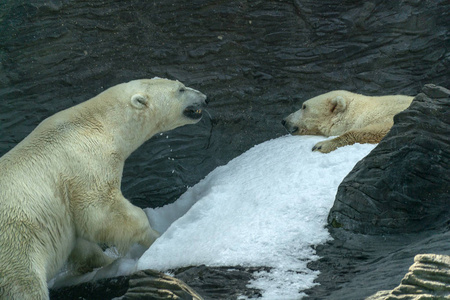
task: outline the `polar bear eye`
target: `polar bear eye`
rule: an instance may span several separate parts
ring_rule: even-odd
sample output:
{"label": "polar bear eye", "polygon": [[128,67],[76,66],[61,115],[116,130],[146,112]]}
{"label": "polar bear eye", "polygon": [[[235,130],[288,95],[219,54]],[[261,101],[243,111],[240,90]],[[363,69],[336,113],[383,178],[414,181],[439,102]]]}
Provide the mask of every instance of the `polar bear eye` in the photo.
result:
{"label": "polar bear eye", "polygon": [[179,92],[182,93],[186,91],[187,90],[183,87],[179,89]]}
{"label": "polar bear eye", "polygon": [[306,108],[306,104],[303,104],[302,107],[303,110],[307,109]]}

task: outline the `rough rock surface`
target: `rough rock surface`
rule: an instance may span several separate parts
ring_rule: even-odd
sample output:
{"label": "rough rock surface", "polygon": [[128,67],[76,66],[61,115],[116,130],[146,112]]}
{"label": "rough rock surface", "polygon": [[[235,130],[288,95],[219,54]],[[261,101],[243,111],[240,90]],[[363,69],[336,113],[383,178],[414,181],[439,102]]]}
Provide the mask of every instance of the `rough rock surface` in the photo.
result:
{"label": "rough rock surface", "polygon": [[76,299],[94,300],[99,299],[112,299],[123,296],[128,290],[130,277],[128,275],[119,277],[103,279],[97,281],[84,283],[79,285],[63,287],[58,289],[50,289],[50,300],[59,299],[63,300]]}
{"label": "rough rock surface", "polygon": [[[280,122],[285,115],[301,107],[302,100],[339,88],[370,95],[401,93],[416,96],[426,82],[450,87],[449,20],[450,3],[446,0],[424,1],[283,0],[279,1],[253,0],[213,1],[209,0],[101,1],[51,0],[2,0],[0,6],[0,156],[12,148],[44,119],[55,112],[86,100],[112,85],[133,79],[156,76],[179,80],[207,94],[211,101],[208,109],[211,115],[195,127],[181,128],[150,140],[127,160],[122,187],[126,197],[140,207],[156,207],[175,201],[186,187],[195,184],[217,166],[224,164],[256,144],[286,134]],[[324,284],[310,291],[311,299],[339,299],[361,299],[399,281],[411,263],[412,253],[448,252],[449,235],[443,230],[409,235],[369,237],[333,229],[333,235],[343,237],[318,248],[319,254],[325,259],[316,263],[322,273],[318,281]],[[246,293],[246,284],[254,270],[198,267],[191,268],[185,281],[206,299],[236,299],[239,293]],[[128,280],[111,279],[85,285],[89,291],[84,299],[108,299],[112,292],[128,287]],[[374,285],[368,289],[355,279],[355,271]],[[382,281],[376,267],[384,269],[381,277],[391,279]],[[68,299],[63,293],[51,299]]]}
{"label": "rough rock surface", "polygon": [[50,299],[111,299],[119,297],[124,300],[152,299],[157,300],[167,299],[182,300],[200,300],[204,299],[191,288],[183,282],[175,278],[153,270],[144,270],[135,273],[129,276],[125,276],[109,279],[102,279],[95,282],[90,282],[81,284],[74,286],[65,287],[54,290],[50,290]]}
{"label": "rough rock surface", "polygon": [[446,299],[450,299],[450,256],[445,255],[425,254],[417,255],[414,259],[414,263],[409,269],[409,271],[402,280],[400,285],[391,291],[381,291],[369,297],[365,300],[422,300],[427,299],[431,300]]}
{"label": "rough rock surface", "polygon": [[[250,298],[256,298],[262,295],[257,290],[246,286],[248,282],[252,279],[252,273],[267,269],[262,268],[222,267],[207,267],[203,265],[201,266],[190,267],[173,270],[173,277],[164,274],[153,270],[140,271],[129,276],[124,276],[113,278],[103,279],[93,282],[89,282],[50,290],[50,297],[52,300],[57,299],[65,300],[70,299],[82,299],[86,300],[111,299],[115,298],[132,300],[141,299],[236,299],[240,296],[246,296]],[[201,291],[201,296],[195,291]]]}
{"label": "rough rock surface", "polygon": [[308,291],[312,299],[330,299],[334,300],[361,299],[387,288],[394,288],[404,274],[416,254],[427,253],[450,255],[450,211],[449,207],[450,195],[449,189],[450,151],[450,91],[439,86],[425,85],[422,93],[417,96],[409,108],[395,117],[393,126],[390,132],[371,153],[358,163],[340,185],[334,205],[329,214],[330,234],[335,239],[317,247],[317,254],[323,258],[310,264],[308,267],[322,271],[317,280],[321,284]]}
{"label": "rough rock surface", "polygon": [[407,272],[414,260],[415,255],[422,253],[432,253],[442,255],[450,255],[450,230],[426,231],[421,233],[405,234],[374,235],[356,234],[340,229],[329,228],[334,239],[316,248],[317,254],[322,258],[308,265],[310,268],[321,271],[317,280],[321,284],[307,291],[308,299],[321,300],[357,300],[364,299],[380,291],[395,288]]}
{"label": "rough rock surface", "polygon": [[189,300],[203,300],[203,298],[183,282],[177,279],[153,270],[145,270],[137,272],[131,276],[129,283],[129,287],[125,295],[120,299],[125,300],[138,300],[153,299],[157,300],[160,299]]}
{"label": "rough rock surface", "polygon": [[174,276],[183,281],[200,293],[205,299],[236,299],[240,296],[245,296],[251,299],[259,298],[262,294],[256,289],[247,287],[248,282],[253,279],[252,274],[259,271],[268,270],[268,268],[252,268],[236,267],[207,267],[203,265],[174,270]]}
{"label": "rough rock surface", "polygon": [[329,214],[328,222],[337,227],[341,227],[352,232],[374,234],[415,232],[440,228],[449,224],[450,218],[450,90],[432,85],[426,85],[423,93],[416,96],[408,109],[395,116],[393,128],[372,152],[357,164],[339,186],[335,202]]}

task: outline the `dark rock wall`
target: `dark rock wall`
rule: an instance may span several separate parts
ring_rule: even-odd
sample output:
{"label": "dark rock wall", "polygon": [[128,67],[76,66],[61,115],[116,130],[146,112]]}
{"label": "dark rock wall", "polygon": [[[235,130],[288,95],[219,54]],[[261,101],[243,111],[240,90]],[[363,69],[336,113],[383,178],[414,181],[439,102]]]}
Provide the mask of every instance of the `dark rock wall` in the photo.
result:
{"label": "dark rock wall", "polygon": [[[393,289],[398,284],[414,260],[415,255],[426,253],[450,255],[450,90],[432,85],[425,85],[422,92],[413,101],[409,108],[395,116],[394,125],[388,134],[371,153],[359,162],[339,186],[335,202],[328,216],[329,228],[333,240],[317,247],[317,254],[322,258],[309,264],[310,268],[322,271],[317,280],[320,284],[307,292],[314,299],[346,300],[351,299],[363,299],[381,290]],[[430,285],[437,284],[432,277],[428,277]]]}
{"label": "dark rock wall", "polygon": [[435,254],[450,255],[450,230],[443,230],[425,231],[420,233],[408,234],[373,235],[357,234],[340,229],[331,229],[330,231],[334,239],[323,245],[318,246],[316,250],[321,259],[309,264],[310,268],[320,270],[319,278],[315,281],[321,283],[307,292],[310,300],[360,300],[370,296],[381,290],[393,289],[398,285],[414,261],[414,257],[418,254],[431,253]]}
{"label": "dark rock wall", "polygon": [[420,232],[424,230],[437,229],[450,225],[450,91],[429,85],[424,87],[424,92],[415,97],[409,108],[395,116],[393,128],[369,155],[359,162],[339,186],[334,205],[330,212],[328,220],[333,226],[342,227],[353,232],[374,234]]}
{"label": "dark rock wall", "polygon": [[279,122],[285,115],[300,107],[301,101],[333,89],[343,89],[374,95],[396,93],[415,95],[426,82],[449,87],[448,1],[314,1],[242,1],[169,0],[159,1],[79,1],[67,0],[43,1],[3,0],[0,5],[0,156],[12,148],[47,116],[92,97],[111,85],[139,78],[158,76],[179,80],[209,95],[211,119],[206,118],[198,125],[181,128],[150,140],[130,157],[124,170],[123,193],[139,206],[158,206],[175,200],[189,185],[193,185],[218,165],[224,164],[253,145],[286,134]]}

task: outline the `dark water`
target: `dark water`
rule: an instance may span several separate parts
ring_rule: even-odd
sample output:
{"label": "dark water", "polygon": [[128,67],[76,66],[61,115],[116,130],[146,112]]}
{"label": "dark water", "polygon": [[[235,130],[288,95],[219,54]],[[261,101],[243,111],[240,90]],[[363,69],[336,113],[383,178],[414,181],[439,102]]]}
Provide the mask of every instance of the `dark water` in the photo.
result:
{"label": "dark water", "polygon": [[182,128],[154,137],[135,152],[127,161],[122,184],[124,195],[140,207],[156,207],[172,202],[189,186],[193,185],[215,168],[226,163],[254,145],[286,134],[280,123],[283,117],[301,106],[301,101],[330,90],[341,89],[372,95],[399,93],[416,95],[426,82],[450,87],[449,2],[444,0],[428,1],[317,1],[313,0],[247,1],[166,0],[144,1],[31,1],[1,0],[0,5],[0,155],[4,154],[26,136],[40,121],[58,111],[88,99],[110,86],[137,78],[165,77],[178,80],[208,95],[210,100],[209,113],[199,124]]}

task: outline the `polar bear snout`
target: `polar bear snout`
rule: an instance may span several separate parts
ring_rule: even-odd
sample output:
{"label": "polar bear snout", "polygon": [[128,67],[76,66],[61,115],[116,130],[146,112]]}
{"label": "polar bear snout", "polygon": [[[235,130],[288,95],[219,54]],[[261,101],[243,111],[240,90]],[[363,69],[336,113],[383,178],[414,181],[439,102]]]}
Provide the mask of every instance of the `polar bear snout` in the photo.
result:
{"label": "polar bear snout", "polygon": [[188,88],[185,89],[188,91],[193,95],[190,98],[192,103],[185,108],[183,112],[184,116],[185,116],[190,119],[196,120],[200,120],[201,119],[203,114],[203,110],[207,105],[209,101],[208,102],[207,96],[200,92],[196,90]]}
{"label": "polar bear snout", "polygon": [[201,119],[203,114],[203,109],[204,105],[193,105],[185,108],[185,109],[183,112],[184,115],[190,119],[197,120],[197,119]]}
{"label": "polar bear snout", "polygon": [[294,125],[290,122],[285,119],[284,118],[281,122],[282,125],[284,126],[288,133],[292,134],[298,132],[299,128],[298,126]]}

